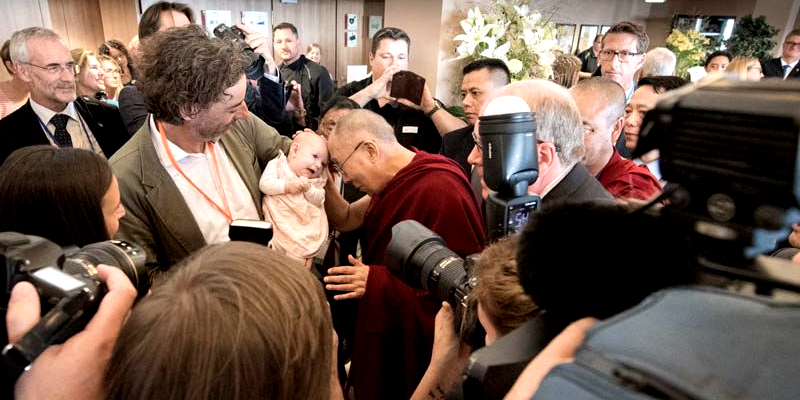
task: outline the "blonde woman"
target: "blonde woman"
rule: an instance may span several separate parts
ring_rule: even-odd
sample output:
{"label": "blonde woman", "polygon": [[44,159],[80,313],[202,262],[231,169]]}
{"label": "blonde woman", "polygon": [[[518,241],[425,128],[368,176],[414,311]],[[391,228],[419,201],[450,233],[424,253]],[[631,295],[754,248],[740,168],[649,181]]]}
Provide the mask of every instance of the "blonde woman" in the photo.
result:
{"label": "blonde woman", "polygon": [[100,54],[98,58],[104,73],[104,77],[105,91],[107,95],[106,102],[118,106],[118,97],[119,93],[123,87],[122,80],[122,69],[118,63],[112,57]]}
{"label": "blonde woman", "polygon": [[760,81],[764,76],[760,61],[754,57],[735,57],[730,63],[726,69],[726,73],[735,77],[740,80],[747,81]]}
{"label": "blonde woman", "polygon": [[104,73],[102,67],[95,54],[91,51],[80,48],[76,48],[71,51],[72,58],[75,63],[75,77],[76,91],[78,96],[82,96],[100,99],[104,98],[106,89],[104,79]]}

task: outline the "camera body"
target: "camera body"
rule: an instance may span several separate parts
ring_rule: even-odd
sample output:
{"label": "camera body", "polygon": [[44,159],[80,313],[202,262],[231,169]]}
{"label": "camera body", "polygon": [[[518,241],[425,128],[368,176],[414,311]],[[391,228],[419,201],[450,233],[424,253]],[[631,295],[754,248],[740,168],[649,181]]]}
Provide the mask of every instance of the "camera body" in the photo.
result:
{"label": "camera body", "polygon": [[105,284],[98,278],[96,266],[100,264],[115,266],[124,272],[141,294],[146,292],[148,277],[144,267],[146,254],[139,246],[124,241],[112,240],[90,244],[79,249],[74,247],[64,249],[53,242],[41,237],[12,232],[0,232],[0,264],[4,267],[5,275],[2,305],[4,318],[12,286],[22,281],[27,281],[33,284],[39,294],[43,316],[40,322],[18,342],[7,346],[2,355],[12,358],[21,368],[28,365],[51,344],[61,343],[84,328],[96,311],[102,298],[107,291]]}
{"label": "camera body", "polygon": [[494,100],[487,105],[484,115],[479,118],[480,136],[482,150],[484,181],[492,191],[486,201],[486,217],[487,235],[490,242],[519,231],[524,227],[531,213],[539,208],[540,198],[526,194],[528,186],[538,178],[538,145],[536,137],[536,118],[524,101],[517,97],[503,96]]}
{"label": "camera body", "polygon": [[230,27],[222,23],[214,28],[213,33],[217,38],[234,42],[240,47],[242,51],[251,61],[245,72],[248,79],[257,80],[261,78],[264,74],[264,67],[265,61],[263,57],[255,52],[246,42],[244,32],[236,26]]}

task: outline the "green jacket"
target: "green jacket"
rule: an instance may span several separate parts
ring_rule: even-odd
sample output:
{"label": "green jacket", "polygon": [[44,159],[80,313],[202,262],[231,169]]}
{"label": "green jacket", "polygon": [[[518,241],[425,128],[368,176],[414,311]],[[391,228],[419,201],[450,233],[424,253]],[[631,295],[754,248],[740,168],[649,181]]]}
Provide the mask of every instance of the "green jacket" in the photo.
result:
{"label": "green jacket", "polygon": [[[146,250],[148,271],[159,270],[165,271],[190,254],[206,245],[204,238],[179,190],[159,160],[152,141],[149,119],[132,138],[109,159],[119,183],[122,203],[127,213],[120,221],[120,227],[117,237],[140,245]],[[277,156],[280,149],[287,154],[292,141],[287,137],[281,136],[272,128],[251,113],[249,117],[235,122],[220,140],[228,156],[250,192],[259,214],[262,219],[261,198],[258,183],[263,169],[269,160]]]}

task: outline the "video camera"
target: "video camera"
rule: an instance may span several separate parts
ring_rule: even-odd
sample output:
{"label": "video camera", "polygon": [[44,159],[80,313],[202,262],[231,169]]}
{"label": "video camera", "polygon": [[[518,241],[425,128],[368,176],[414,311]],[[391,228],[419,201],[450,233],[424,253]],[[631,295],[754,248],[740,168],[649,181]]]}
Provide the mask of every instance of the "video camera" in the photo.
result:
{"label": "video camera", "polygon": [[743,82],[718,79],[705,84],[678,89],[667,93],[645,117],[634,158],[658,148],[660,168],[667,183],[662,198],[668,203],[659,213],[691,239],[701,272],[754,282],[763,294],[775,287],[800,293],[800,285],[771,277],[765,270],[772,261],[758,256],[768,252],[789,233],[791,224],[800,222],[800,166],[798,159],[800,136],[800,83],[780,80],[767,80],[759,82]]}
{"label": "video camera", "polygon": [[[125,241],[112,240],[90,244],[78,249],[73,247],[64,249],[55,243],[41,237],[11,232],[1,232],[0,237],[0,265],[4,266],[5,276],[2,304],[4,321],[11,289],[16,284],[22,281],[28,281],[36,287],[41,301],[42,319],[20,341],[6,346],[3,350],[4,363],[18,367],[20,372],[29,365],[51,344],[62,343],[74,334],[82,330],[96,312],[100,302],[107,291],[105,284],[97,276],[96,265],[103,264],[116,267],[123,271],[142,295],[149,285],[149,278],[144,268],[146,255],[139,246]],[[3,328],[5,336],[5,322]]]}
{"label": "video camera", "polygon": [[536,117],[522,99],[512,96],[502,96],[488,103],[483,115],[479,119],[480,134],[483,162],[484,181],[492,191],[486,201],[486,224],[489,241],[493,242],[500,238],[517,232],[525,226],[531,213],[539,207],[540,199],[536,196],[527,195],[527,187],[538,178],[538,145],[536,137]]}
{"label": "video camera", "polygon": [[264,75],[264,69],[265,59],[254,51],[246,42],[244,32],[236,26],[230,27],[222,23],[213,29],[213,34],[218,38],[231,41],[240,47],[242,51],[248,58],[251,61],[245,72],[248,79],[257,80]]}

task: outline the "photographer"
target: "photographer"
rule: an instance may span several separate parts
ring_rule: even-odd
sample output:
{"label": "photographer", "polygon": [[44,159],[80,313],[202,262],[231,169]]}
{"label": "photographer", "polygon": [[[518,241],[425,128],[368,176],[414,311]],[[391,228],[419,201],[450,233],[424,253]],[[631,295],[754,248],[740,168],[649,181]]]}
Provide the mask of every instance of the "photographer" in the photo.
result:
{"label": "photographer", "polygon": [[45,145],[18,148],[0,167],[0,199],[0,231],[14,231],[44,237],[62,246],[81,246],[114,238],[119,228],[119,219],[125,215],[125,210],[121,204],[118,183],[107,161],[101,156],[90,151],[72,148],[56,148]]}
{"label": "photographer", "polygon": [[[97,312],[85,328],[62,344],[50,346],[37,358],[30,368],[21,375],[14,386],[14,398],[18,400],[34,399],[65,400],[80,398],[94,400],[100,400],[104,391],[103,376],[121,328],[138,293],[121,269],[100,265],[97,272],[108,287],[108,293],[104,296]],[[9,342],[15,343],[40,320],[40,301],[35,288],[29,282],[21,282],[13,287],[5,320]]]}

